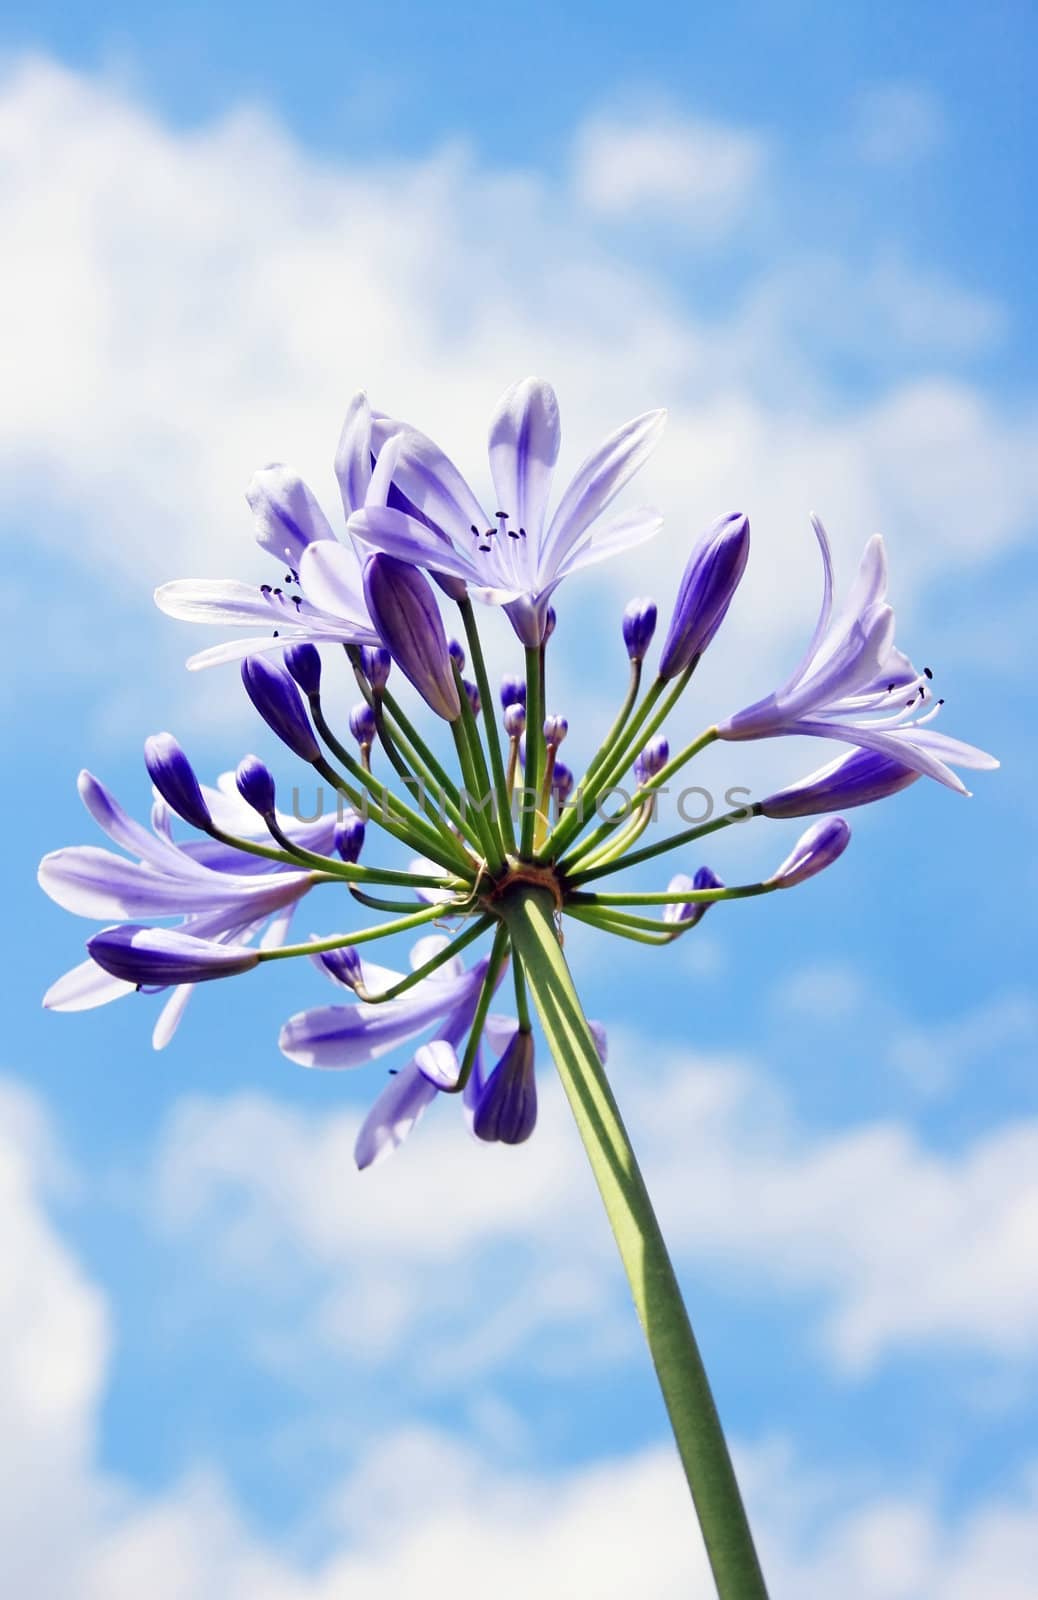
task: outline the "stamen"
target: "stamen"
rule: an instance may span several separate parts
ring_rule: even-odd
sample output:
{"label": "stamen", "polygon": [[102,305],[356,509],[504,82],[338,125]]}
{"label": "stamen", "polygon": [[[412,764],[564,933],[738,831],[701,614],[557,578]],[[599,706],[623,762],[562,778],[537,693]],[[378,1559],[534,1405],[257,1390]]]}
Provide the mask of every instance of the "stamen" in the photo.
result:
{"label": "stamen", "polygon": [[925,666],[923,670],[923,674],[926,679],[932,680],[934,676],[932,670],[929,666]]}

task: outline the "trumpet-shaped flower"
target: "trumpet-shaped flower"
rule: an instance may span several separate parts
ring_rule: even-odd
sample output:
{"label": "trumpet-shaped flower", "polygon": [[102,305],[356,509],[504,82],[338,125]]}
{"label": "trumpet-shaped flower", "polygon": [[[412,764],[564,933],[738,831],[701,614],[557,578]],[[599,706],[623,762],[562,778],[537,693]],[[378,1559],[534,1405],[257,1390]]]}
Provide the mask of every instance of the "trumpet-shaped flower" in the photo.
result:
{"label": "trumpet-shaped flower", "polygon": [[992,769],[1000,763],[975,747],[938,732],[930,725],[942,702],[934,701],[929,668],[919,672],[894,643],[894,612],[886,602],[887,566],[883,539],[877,535],[866,544],[855,583],[840,614],[833,616],[833,569],[828,537],[818,517],[811,518],[823,561],[823,600],[815,630],[802,661],[784,687],[717,725],[721,739],[740,740],[796,734],[836,739],[872,750],[963,793],[968,793],[952,767]]}
{"label": "trumpet-shaped flower", "polygon": [[652,410],[611,433],[580,467],[550,518],[548,504],[561,437],[558,404],[552,387],[531,377],[506,390],[492,417],[489,438],[490,466],[497,506],[489,517],[453,462],[425,435],[385,418],[374,418],[371,433],[385,479],[391,475],[396,497],[370,495],[349,520],[349,531],[364,544],[429,569],[458,598],[470,587],[478,600],[503,606],[522,642],[537,646],[546,635],[550,596],[565,576],[643,542],[658,531],[662,518],[647,508],[619,513],[597,527],[598,519],[651,452],[660,435],[666,413]]}

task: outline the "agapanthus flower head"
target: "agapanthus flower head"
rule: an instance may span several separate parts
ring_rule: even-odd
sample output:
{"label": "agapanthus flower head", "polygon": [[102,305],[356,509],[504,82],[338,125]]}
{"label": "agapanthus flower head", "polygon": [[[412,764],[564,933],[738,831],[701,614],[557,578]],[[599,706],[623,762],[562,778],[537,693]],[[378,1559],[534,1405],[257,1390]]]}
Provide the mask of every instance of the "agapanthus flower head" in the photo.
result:
{"label": "agapanthus flower head", "polygon": [[319,694],[320,690],[322,664],[320,654],[315,645],[306,642],[289,646],[283,653],[283,659],[286,670],[307,697]]}
{"label": "agapanthus flower head", "polygon": [[245,802],[263,818],[273,817],[276,810],[276,791],[273,777],[266,765],[254,755],[248,755],[240,762],[235,775],[236,786]]}
{"label": "agapanthus flower head", "polygon": [[[668,882],[667,893],[697,892],[724,887],[723,881],[705,864],[698,869],[693,877],[683,874],[677,874]],[[710,908],[710,901],[692,901],[682,904],[671,904],[663,907],[663,921],[669,924],[683,923],[682,931],[695,927]]]}
{"label": "agapanthus flower head", "polygon": [[184,751],[172,735],[166,732],[150,736],[145,742],[144,750],[145,764],[155,788],[174,812],[192,825],[204,831],[212,827],[212,820],[197,777]]}
{"label": "agapanthus flower head", "polygon": [[509,737],[516,739],[521,737],[525,730],[526,722],[526,708],[521,702],[514,702],[507,705],[504,710],[503,723],[505,730]]}
{"label": "agapanthus flower head", "polygon": [[717,724],[722,739],[738,740],[796,734],[836,739],[877,752],[964,793],[968,792],[952,767],[995,769],[999,762],[981,750],[940,733],[930,725],[942,702],[934,701],[929,668],[919,671],[894,644],[894,612],[886,602],[887,564],[883,539],[876,534],[866,545],[854,585],[840,614],[833,616],[833,568],[828,538],[819,518],[811,518],[823,565],[823,599],[816,627],[801,662],[783,688]]}
{"label": "agapanthus flower head", "polygon": [[637,784],[643,785],[655,777],[666,765],[669,759],[670,751],[668,739],[662,735],[657,735],[650,739],[636,758],[633,769]]}
{"label": "agapanthus flower head", "polygon": [[385,688],[390,674],[392,659],[390,652],[382,645],[366,646],[361,649],[361,669],[373,689],[377,692]]}
{"label": "agapanthus flower head", "polygon": [[826,817],[813,824],[800,838],[792,851],[767,882],[783,889],[797,885],[816,875],[835,862],[848,846],[851,836],[850,826],[840,817]]}
{"label": "agapanthus flower head", "polygon": [[363,747],[369,747],[375,740],[377,729],[375,714],[372,708],[365,700],[354,705],[349,714],[349,724],[351,733],[356,741]]}
{"label": "agapanthus flower head", "polygon": [[643,660],[653,639],[657,623],[658,610],[655,600],[639,598],[629,602],[623,614],[622,623],[622,633],[628,655],[632,662],[639,662]]}
{"label": "agapanthus flower head", "polygon": [[262,656],[248,656],[242,663],[241,671],[243,683],[251,701],[265,722],[284,744],[303,760],[311,763],[320,759],[321,753],[297,685],[284,669],[269,662]]}
{"label": "agapanthus flower head", "polygon": [[260,956],[255,949],[198,937],[179,930],[131,924],[123,924],[102,930],[86,943],[92,961],[112,976],[138,986],[163,986],[188,984],[241,974],[257,965]]}
{"label": "agapanthus flower head", "polygon": [[434,712],[449,722],[458,719],[461,707],[442,620],[430,585],[420,569],[390,555],[370,556],[364,567],[364,587],[369,610],[394,661]]}
{"label": "agapanthus flower head", "polygon": [[750,534],[748,517],[739,513],[733,513],[718,520],[696,545],[685,568],[670,625],[661,653],[659,672],[661,678],[669,680],[693,666],[709,645],[724,619],[745,569],[749,554]]}
{"label": "agapanthus flower head", "polygon": [[534,1130],[537,1114],[537,1098],[534,1065],[534,1043],[531,1033],[518,1028],[478,1093],[473,1116],[473,1132],[483,1141],[515,1145],[526,1141]]}
{"label": "agapanthus flower head", "polygon": [[595,528],[601,515],[650,453],[662,430],[664,412],[647,412],[610,435],[580,467],[550,519],[546,512],[561,438],[557,399],[550,385],[530,377],[512,386],[500,400],[491,422],[488,452],[497,505],[489,516],[455,466],[427,436],[387,418],[373,423],[374,448],[379,455],[392,443],[391,482],[409,504],[410,511],[369,501],[350,518],[349,531],[364,544],[423,566],[468,588],[482,601],[503,606],[524,645],[538,646],[546,635],[550,595],[565,576],[645,540],[659,529],[661,518],[647,510],[626,512]]}
{"label": "agapanthus flower head", "polygon": [[566,718],[557,714],[551,714],[545,720],[543,726],[543,737],[547,744],[557,747],[563,742],[568,732],[569,725]]}
{"label": "agapanthus flower head", "polygon": [[922,775],[917,769],[891,757],[871,749],[858,749],[838,757],[827,765],[759,802],[759,811],[765,816],[782,819],[848,809],[891,796],[918,781]]}

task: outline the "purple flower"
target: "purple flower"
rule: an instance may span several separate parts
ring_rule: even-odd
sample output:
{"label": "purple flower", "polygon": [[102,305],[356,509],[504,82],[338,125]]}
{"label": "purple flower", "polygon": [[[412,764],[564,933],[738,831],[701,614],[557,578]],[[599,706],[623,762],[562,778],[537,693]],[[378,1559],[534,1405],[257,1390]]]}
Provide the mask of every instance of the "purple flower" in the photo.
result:
{"label": "purple flower", "polygon": [[336,826],[332,846],[347,864],[356,864],[360,857],[365,839],[366,827],[363,817],[351,808],[346,811],[342,819]]}
{"label": "purple flower", "polygon": [[168,733],[159,733],[146,739],[144,749],[145,764],[153,783],[161,796],[175,813],[193,826],[207,832],[213,824],[196,775],[186,755],[174,737]]}
{"label": "purple flower", "polygon": [[525,709],[527,694],[527,688],[525,679],[512,675],[506,675],[502,678],[499,693],[502,707],[506,708],[513,704],[521,704]]}
{"label": "purple flower", "polygon": [[320,759],[321,751],[310,724],[299,689],[287,672],[260,656],[249,656],[242,662],[241,673],[246,692],[258,712],[274,733],[300,758],[311,763]]}
{"label": "purple flower", "polygon": [[877,535],[866,544],[855,583],[841,613],[833,619],[833,572],[829,541],[819,518],[811,518],[821,552],[824,576],[822,605],[815,630],[802,661],[784,687],[719,724],[720,738],[736,740],[798,734],[837,739],[879,753],[967,794],[952,766],[991,770],[999,765],[996,759],[977,748],[937,732],[929,725],[942,703],[933,703],[929,668],[920,673],[894,643],[894,612],[886,602],[887,568],[883,539]]}
{"label": "purple flower", "polygon": [[322,952],[316,958],[320,966],[332,979],[343,987],[355,991],[359,986],[363,986],[363,966],[361,957],[355,946],[345,946],[338,949]]}
{"label": "purple flower", "polygon": [[510,739],[521,737],[525,730],[526,720],[526,708],[521,702],[514,702],[505,706],[504,710],[503,721],[504,728]]}
{"label": "purple flower", "polygon": [[[361,563],[350,539],[339,541],[309,488],[294,472],[279,463],[260,469],[246,494],[255,519],[257,542],[278,562],[278,582],[256,586],[233,580],[180,580],[163,585],[155,593],[156,604],[169,615],[192,622],[248,627],[249,635],[192,655],[187,665],[195,669],[304,641],[372,645],[378,642],[364,603]],[[365,504],[385,500],[389,486],[372,464],[372,424],[367,398],[361,393],[351,401],[335,462],[346,519]]]}
{"label": "purple flower", "polygon": [[820,819],[803,834],[790,854],[768,881],[779,887],[788,888],[803,882],[830,866],[843,853],[850,841],[851,829],[841,817]]}
{"label": "purple flower", "polygon": [[[685,874],[676,874],[667,885],[667,893],[673,893],[710,890],[724,887],[722,880],[707,866],[701,866],[692,879]],[[671,904],[664,907],[663,922],[670,924],[679,922],[684,925],[681,932],[697,925],[710,907],[710,901],[692,901],[684,904]]]}
{"label": "purple flower", "polygon": [[527,1141],[535,1128],[537,1112],[537,1098],[534,1065],[534,1045],[531,1033],[517,1028],[496,1065],[478,1092],[473,1115],[473,1131],[480,1140],[514,1145]]}
{"label": "purple flower", "polygon": [[481,699],[478,687],[473,681],[462,679],[462,688],[467,699],[474,718],[478,718],[482,708]]}
{"label": "purple flower", "polygon": [[[249,946],[261,933],[264,948],[285,943],[294,907],[314,882],[310,872],[266,861],[209,838],[180,842],[173,838],[171,812],[163,799],[155,803],[150,830],[131,818],[99,780],[84,771],[79,777],[79,794],[95,822],[126,855],[91,846],[65,848],[45,856],[37,874],[46,893],[67,911],[99,921],[139,923],[142,918],[181,918],[177,930],[234,949]],[[56,980],[43,999],[48,1010],[71,1011],[94,1008],[133,992],[134,982],[116,977],[91,958]],[[220,830],[245,838],[265,837],[254,812],[236,792],[229,774],[214,788],[201,788],[206,807]],[[331,846],[336,820],[332,813],[304,826],[286,815],[278,818],[281,828],[302,845],[321,854]],[[156,1049],[164,1048],[175,1031],[192,988],[188,980],[176,984],[156,1024],[152,1040]]]}
{"label": "purple flower", "polygon": [[636,662],[643,660],[652,641],[656,629],[658,612],[656,602],[650,599],[636,599],[629,602],[623,614],[622,623],[623,638],[630,660]]}
{"label": "purple flower", "polygon": [[389,651],[383,646],[364,647],[361,651],[361,668],[373,690],[379,691],[385,688],[390,674],[392,659]]}
{"label": "purple flower", "polygon": [[349,717],[349,723],[351,734],[360,745],[370,747],[376,736],[376,721],[373,709],[367,702],[359,702],[351,710]]}
{"label": "purple flower", "polygon": [[133,924],[124,924],[105,929],[88,940],[87,947],[91,957],[104,971],[119,979],[140,986],[163,986],[188,984],[240,974],[253,968],[260,960],[257,951],[238,944],[229,945],[176,930]]}
{"label": "purple flower", "polygon": [[459,717],[461,708],[444,628],[431,586],[419,569],[389,555],[371,556],[364,567],[364,587],[368,605],[380,635],[397,665],[435,712],[451,723]]}
{"label": "purple flower", "polygon": [[666,765],[669,759],[669,742],[664,735],[655,735],[646,745],[635,760],[633,770],[637,783],[642,786],[656,776]]}
{"label": "purple flower", "polygon": [[557,747],[563,742],[568,732],[568,722],[566,718],[556,714],[547,716],[543,725],[543,735],[546,743]]}
{"label": "purple flower", "polygon": [[285,668],[306,696],[314,696],[320,693],[321,671],[322,664],[319,650],[312,644],[305,642],[291,646],[284,651],[283,657]]}
{"label": "purple flower", "polygon": [[672,679],[693,665],[708,647],[723,621],[745,569],[749,554],[750,532],[748,519],[743,514],[732,514],[717,521],[694,549],[682,578],[669,630],[661,653],[659,676],[666,680]]}
{"label": "purple flower", "polygon": [[922,774],[913,767],[871,749],[859,749],[839,757],[819,770],[766,798],[759,807],[762,814],[772,818],[790,818],[852,808],[890,796],[918,781]]}
{"label": "purple flower", "polygon": [[263,818],[273,817],[276,809],[276,793],[273,777],[265,764],[253,755],[247,755],[240,763],[235,775],[236,787],[247,804]]}
{"label": "purple flower", "polygon": [[468,584],[479,601],[503,606],[524,645],[539,645],[545,636],[549,596],[566,575],[651,538],[662,523],[656,513],[642,509],[615,516],[595,534],[592,530],[598,518],[647,457],[660,436],[665,414],[659,410],[640,416],[610,435],[579,469],[550,520],[546,510],[561,439],[556,394],[546,382],[530,378],[513,385],[500,400],[491,422],[489,443],[490,465],[497,505],[489,517],[451,460],[425,435],[384,418],[373,421],[373,438],[380,455],[391,441],[391,460],[386,469],[411,510],[370,500],[349,519],[349,531],[364,544],[419,564],[452,581],[461,591]]}

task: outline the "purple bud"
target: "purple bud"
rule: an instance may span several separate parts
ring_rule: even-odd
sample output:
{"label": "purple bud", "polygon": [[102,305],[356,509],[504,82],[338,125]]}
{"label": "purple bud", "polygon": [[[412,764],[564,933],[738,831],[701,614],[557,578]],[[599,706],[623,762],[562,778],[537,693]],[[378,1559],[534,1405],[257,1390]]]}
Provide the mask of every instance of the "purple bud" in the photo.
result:
{"label": "purple bud", "polygon": [[703,654],[723,621],[742,576],[748,559],[750,534],[749,521],[744,514],[732,514],[714,524],[693,551],[682,578],[673,616],[661,656],[659,677],[668,680],[686,670]]}
{"label": "purple bud", "polygon": [[525,679],[511,675],[506,675],[501,679],[500,694],[500,699],[503,709],[513,704],[520,704],[525,708],[527,696],[527,689]]}
{"label": "purple bud", "polygon": [[448,642],[448,652],[451,659],[457,667],[459,673],[464,672],[466,661],[465,649],[457,639],[451,638]]}
{"label": "purple bud", "polygon": [[477,685],[471,681],[462,678],[462,688],[465,694],[474,717],[479,717],[481,710],[481,699]]}
{"label": "purple bud", "polygon": [[333,841],[335,850],[347,864],[355,864],[359,860],[363,847],[366,829],[364,820],[358,812],[348,809],[336,826]]}
{"label": "purple bud", "polygon": [[604,1024],[589,1018],[588,1025],[594,1039],[596,1050],[603,1065],[607,1065],[608,1053],[608,1038]]}
{"label": "purple bud", "polygon": [[317,695],[320,691],[321,669],[322,665],[319,651],[312,643],[304,642],[288,647],[283,654],[284,664],[289,674],[307,696]]}
{"label": "purple bud", "polygon": [[842,817],[823,818],[814,824],[803,834],[790,854],[768,881],[779,887],[787,888],[805,881],[831,865],[845,850],[850,840],[851,830]]}
{"label": "purple bud", "polygon": [[363,982],[361,957],[353,946],[345,946],[338,949],[322,952],[318,958],[321,965],[334,981],[351,990],[356,990]]}
{"label": "purple bud", "polygon": [[367,702],[360,702],[351,709],[349,716],[349,725],[351,733],[356,741],[362,746],[371,746],[376,736],[376,721],[373,709]]}
{"label": "purple bud", "polygon": [[525,732],[526,714],[525,706],[519,702],[513,702],[505,706],[503,720],[506,733],[512,738],[518,738]]}
{"label": "purple bud", "polygon": [[648,743],[636,758],[633,769],[636,780],[641,785],[651,780],[665,767],[669,759],[669,742],[664,735],[655,735]]}
{"label": "purple bud", "polygon": [[568,731],[568,720],[560,715],[555,714],[547,717],[543,725],[543,733],[546,743],[556,746],[560,745],[564,740]]}
{"label": "purple bud", "polygon": [[634,662],[643,660],[655,633],[658,612],[656,602],[651,599],[634,599],[626,606],[622,620],[622,634],[629,658]]}
{"label": "purple bud", "polygon": [[265,764],[253,755],[247,755],[238,766],[236,773],[236,785],[243,799],[265,819],[275,813],[276,804],[274,779]]}
{"label": "purple bud", "polygon": [[555,762],[552,777],[552,789],[559,800],[564,801],[571,793],[575,784],[574,774],[568,766],[561,762]]}
{"label": "purple bud", "polygon": [[213,827],[212,820],[197,778],[186,755],[174,737],[168,733],[160,733],[146,739],[144,749],[145,764],[153,783],[162,797],[175,813],[197,828],[207,832]]}
{"label": "purple bud", "polygon": [[451,723],[458,719],[461,710],[442,621],[431,586],[420,570],[392,556],[377,554],[369,558],[364,569],[364,590],[370,616],[392,657],[433,711]]}
{"label": "purple bud", "polygon": [[472,1130],[477,1137],[488,1142],[501,1142],[514,1145],[525,1141],[532,1133],[536,1122],[537,1102],[534,1068],[534,1045],[531,1033],[520,1030],[515,1034],[483,1086],[475,1106]]}
{"label": "purple bud", "polygon": [[161,986],[194,983],[236,975],[251,969],[259,962],[258,952],[240,945],[230,945],[196,937],[178,930],[128,924],[104,929],[87,942],[88,952],[97,965],[113,976],[138,985]]}
{"label": "purple bud", "polygon": [[[722,880],[707,866],[702,866],[697,871],[693,879],[684,874],[676,874],[668,884],[668,893],[675,893],[724,888]],[[664,923],[683,923],[687,927],[694,927],[702,918],[712,903],[708,901],[694,902],[666,905],[663,911]]]}
{"label": "purple bud", "polygon": [[866,749],[857,749],[760,802],[760,813],[771,818],[790,818],[852,808],[884,798],[906,788],[921,776],[919,772],[888,756]]}
{"label": "purple bud", "polygon": [[556,628],[557,622],[557,614],[555,608],[549,605],[546,612],[542,642],[546,642],[553,634]]}
{"label": "purple bud", "polygon": [[454,1046],[447,1039],[438,1039],[421,1046],[415,1053],[414,1061],[423,1078],[439,1091],[451,1091],[456,1086],[460,1072],[460,1066]]}
{"label": "purple bud", "polygon": [[284,670],[270,663],[262,656],[249,656],[242,663],[242,679],[250,700],[269,727],[293,752],[308,762],[319,760],[321,753],[307,716],[299,689]]}
{"label": "purple bud", "polygon": [[361,650],[361,669],[375,691],[383,689],[387,684],[392,662],[390,652],[382,646],[363,646]]}

